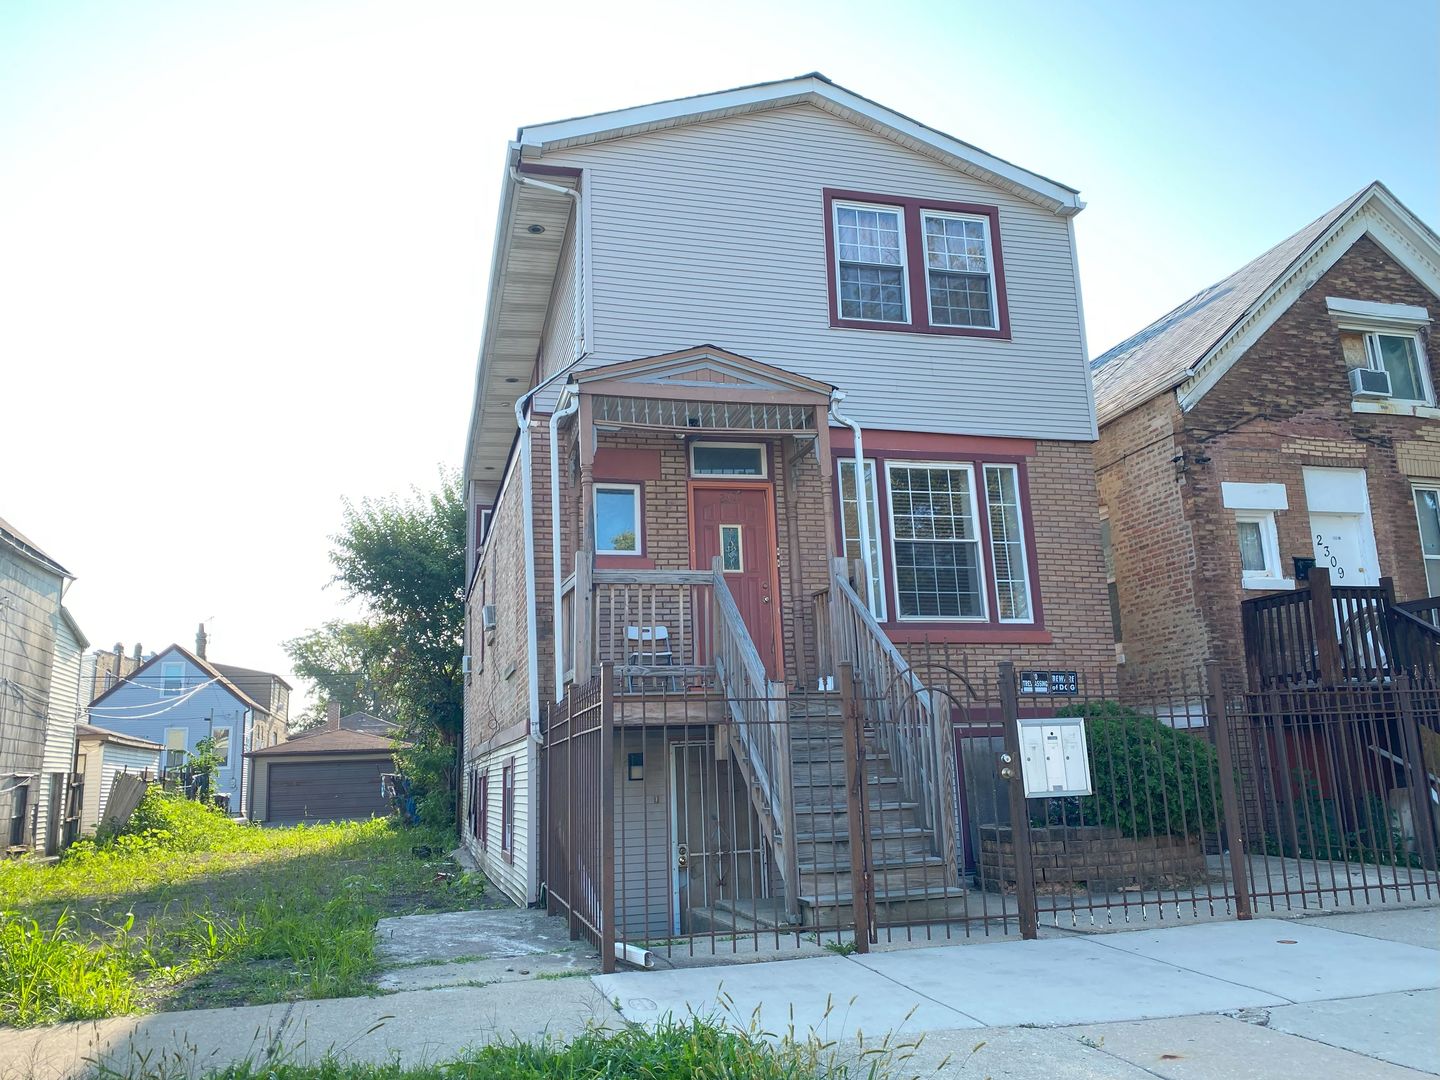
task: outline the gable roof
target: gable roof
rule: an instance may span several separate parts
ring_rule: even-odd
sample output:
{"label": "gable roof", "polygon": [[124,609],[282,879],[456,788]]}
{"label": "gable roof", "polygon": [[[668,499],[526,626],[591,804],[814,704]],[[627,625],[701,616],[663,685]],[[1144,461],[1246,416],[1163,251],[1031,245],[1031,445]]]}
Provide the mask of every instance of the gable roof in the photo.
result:
{"label": "gable roof", "polygon": [[361,731],[341,729],[307,733],[281,743],[248,752],[245,756],[251,757],[305,754],[344,753],[391,753],[396,747],[395,740]]}
{"label": "gable roof", "polygon": [[1182,405],[1192,405],[1289,306],[1362,235],[1369,235],[1433,291],[1440,287],[1440,240],[1377,180],[1216,284],[1203,290],[1140,331],[1094,359],[1091,364],[1098,420],[1101,426],[1166,391],[1182,388]]}
{"label": "gable roof", "polygon": [[834,386],[712,345],[706,344],[660,355],[616,362],[585,369],[571,376],[571,381],[580,386],[613,386],[623,383],[644,384],[648,386],[735,391],[741,390],[772,394],[793,394],[828,401]]}
{"label": "gable roof", "polygon": [[0,517],[0,542],[9,547],[30,561],[62,577],[74,578],[66,569],[5,520]]}
{"label": "gable roof", "polygon": [[171,653],[178,653],[248,708],[263,711],[267,710],[233,683],[212,665],[178,644],[173,644],[159,651],[132,671],[117,680],[99,696],[92,701],[88,707],[92,709],[121,688],[133,682],[143,673]]}
{"label": "gable roof", "polygon": [[1072,216],[1085,206],[1075,189],[1023,168],[838,85],[817,71],[805,75],[519,128],[516,143],[539,153],[749,113],[808,104],[862,127],[1063,216]]}

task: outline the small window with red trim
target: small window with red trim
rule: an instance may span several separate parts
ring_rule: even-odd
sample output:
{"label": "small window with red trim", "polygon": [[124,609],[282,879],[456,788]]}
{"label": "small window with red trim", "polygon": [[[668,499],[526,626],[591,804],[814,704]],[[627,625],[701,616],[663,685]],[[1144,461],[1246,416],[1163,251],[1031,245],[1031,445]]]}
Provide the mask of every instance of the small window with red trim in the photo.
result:
{"label": "small window with red trim", "polygon": [[489,768],[479,771],[476,818],[476,833],[482,849],[488,849],[489,795],[488,791],[489,783]]}

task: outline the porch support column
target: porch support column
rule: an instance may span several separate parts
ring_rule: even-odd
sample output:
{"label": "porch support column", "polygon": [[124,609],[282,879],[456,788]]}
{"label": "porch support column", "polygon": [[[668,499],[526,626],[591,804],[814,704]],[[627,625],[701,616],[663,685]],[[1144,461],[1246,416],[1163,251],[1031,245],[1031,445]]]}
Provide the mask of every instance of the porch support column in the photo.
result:
{"label": "porch support column", "polygon": [[787,549],[789,608],[785,622],[793,650],[793,671],[799,687],[808,688],[813,666],[810,661],[811,650],[808,640],[813,629],[802,566],[802,547],[799,529],[799,511],[796,459],[798,444],[794,437],[786,437],[780,442],[780,458],[783,470],[786,505],[776,510],[785,520]]}

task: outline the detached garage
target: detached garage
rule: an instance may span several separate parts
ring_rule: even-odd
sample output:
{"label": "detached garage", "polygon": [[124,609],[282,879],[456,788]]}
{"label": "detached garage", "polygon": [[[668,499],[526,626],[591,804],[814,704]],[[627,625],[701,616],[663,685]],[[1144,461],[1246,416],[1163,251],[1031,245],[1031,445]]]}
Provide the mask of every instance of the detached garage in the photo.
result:
{"label": "detached garage", "polygon": [[395,771],[392,740],[363,732],[328,728],[315,733],[301,735],[281,743],[250,752],[254,767],[252,774],[251,813],[253,820],[286,824],[362,819],[388,815],[393,807],[382,792],[381,775]]}

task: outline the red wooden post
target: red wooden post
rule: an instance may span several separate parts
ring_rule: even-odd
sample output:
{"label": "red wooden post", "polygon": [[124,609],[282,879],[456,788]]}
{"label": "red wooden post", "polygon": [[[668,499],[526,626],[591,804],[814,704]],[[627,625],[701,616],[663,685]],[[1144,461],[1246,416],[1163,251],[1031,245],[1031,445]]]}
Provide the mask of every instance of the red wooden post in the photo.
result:
{"label": "red wooden post", "polygon": [[1310,612],[1318,659],[1321,685],[1333,685],[1340,681],[1341,667],[1332,586],[1328,568],[1316,566],[1309,571]]}

